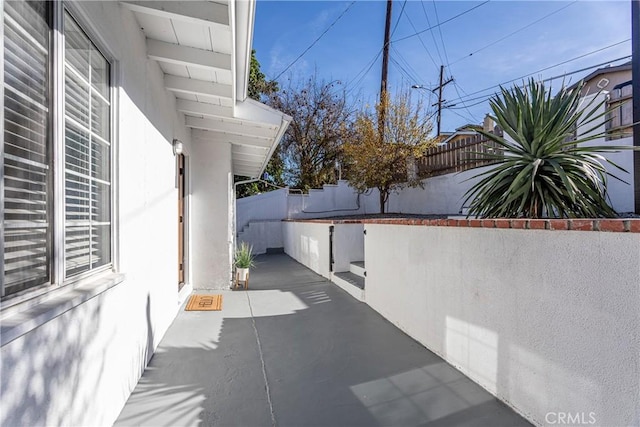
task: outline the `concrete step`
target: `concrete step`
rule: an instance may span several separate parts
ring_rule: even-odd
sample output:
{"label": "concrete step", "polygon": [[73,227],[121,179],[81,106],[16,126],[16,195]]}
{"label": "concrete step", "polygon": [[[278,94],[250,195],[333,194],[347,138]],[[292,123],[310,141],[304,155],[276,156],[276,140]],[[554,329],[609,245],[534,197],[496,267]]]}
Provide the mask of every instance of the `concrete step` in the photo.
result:
{"label": "concrete step", "polygon": [[365,264],[364,261],[354,261],[350,263],[350,267],[349,268],[350,272],[360,277],[365,278],[366,276]]}
{"label": "concrete step", "polygon": [[332,273],[332,282],[351,295],[359,301],[364,302],[365,300],[365,282],[364,278],[350,272],[340,272],[336,273]]}
{"label": "concrete step", "polygon": [[285,254],[284,247],[272,248],[267,247],[266,250],[266,254]]}

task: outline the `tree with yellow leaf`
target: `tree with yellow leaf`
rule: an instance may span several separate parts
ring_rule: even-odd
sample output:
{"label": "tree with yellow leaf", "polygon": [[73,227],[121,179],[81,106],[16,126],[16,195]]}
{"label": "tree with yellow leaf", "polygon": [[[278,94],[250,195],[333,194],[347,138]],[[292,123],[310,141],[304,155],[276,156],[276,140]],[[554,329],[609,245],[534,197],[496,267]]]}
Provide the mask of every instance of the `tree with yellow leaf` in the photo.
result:
{"label": "tree with yellow leaf", "polygon": [[344,148],[348,164],[348,178],[351,185],[362,193],[371,187],[379,190],[380,213],[385,213],[385,206],[391,193],[406,187],[422,187],[422,183],[415,172],[415,161],[422,156],[426,149],[435,145],[435,141],[431,137],[432,123],[421,101],[412,103],[409,92],[402,92],[390,100],[385,93],[381,98],[381,102],[376,105],[374,111],[365,109],[358,114],[355,122],[353,139],[345,144]]}

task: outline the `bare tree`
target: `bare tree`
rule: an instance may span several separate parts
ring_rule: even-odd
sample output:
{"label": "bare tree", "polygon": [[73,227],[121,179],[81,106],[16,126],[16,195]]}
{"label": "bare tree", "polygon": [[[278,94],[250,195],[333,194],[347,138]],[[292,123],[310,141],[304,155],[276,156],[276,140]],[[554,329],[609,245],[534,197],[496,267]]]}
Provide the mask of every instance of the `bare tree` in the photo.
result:
{"label": "bare tree", "polygon": [[343,145],[351,133],[351,122],[354,112],[347,101],[343,86],[339,81],[321,82],[315,74],[307,79],[296,82],[289,81],[289,85],[280,91],[270,94],[268,104],[293,118],[281,142],[281,152],[284,161],[285,181],[291,186],[305,190],[320,187],[324,184],[337,182],[337,166],[343,159]]}

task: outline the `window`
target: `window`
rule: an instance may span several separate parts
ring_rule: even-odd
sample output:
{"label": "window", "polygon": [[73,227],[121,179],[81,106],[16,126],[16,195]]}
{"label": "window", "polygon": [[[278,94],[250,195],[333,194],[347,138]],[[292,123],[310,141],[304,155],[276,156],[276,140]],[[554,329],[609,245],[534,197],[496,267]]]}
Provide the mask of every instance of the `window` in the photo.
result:
{"label": "window", "polygon": [[[2,8],[4,103],[3,112],[2,191],[5,199],[1,209],[3,229],[3,279],[1,289],[3,298],[29,289],[61,284],[73,278],[110,267],[112,258],[111,179],[111,136],[112,118],[110,63],[67,11],[60,14],[61,2],[32,1],[5,1]],[[53,28],[62,28],[64,43],[59,46],[52,42]],[[54,22],[58,15],[61,22]]]}
{"label": "window", "polygon": [[110,262],[110,235],[111,231],[110,214],[110,109],[109,65],[106,60],[67,12],[64,19],[65,49],[65,218],[65,273],[69,276],[97,268]]}
{"label": "window", "polygon": [[50,123],[50,80],[49,76],[51,15],[46,3],[6,1],[4,5],[4,139],[3,166],[4,205],[3,214],[4,238],[4,274],[3,295],[10,294],[50,281],[51,207],[49,194],[51,190],[51,152],[49,143]]}

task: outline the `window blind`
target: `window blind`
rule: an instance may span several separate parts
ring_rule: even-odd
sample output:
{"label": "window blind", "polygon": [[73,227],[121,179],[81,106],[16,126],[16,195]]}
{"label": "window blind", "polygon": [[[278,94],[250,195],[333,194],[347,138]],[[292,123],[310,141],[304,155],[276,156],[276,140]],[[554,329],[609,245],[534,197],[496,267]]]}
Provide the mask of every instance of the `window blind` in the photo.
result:
{"label": "window blind", "polygon": [[65,50],[65,272],[68,277],[91,270],[111,262],[111,233],[110,118],[109,65],[107,61],[71,16],[66,12],[64,20]]}
{"label": "window blind", "polygon": [[3,5],[4,17],[4,154],[3,158],[4,176],[4,207],[3,212],[4,238],[4,294],[8,295],[50,281],[51,224],[51,212],[50,193],[51,188],[49,138],[50,106],[49,71],[51,19],[48,2],[28,2],[4,1]]}

